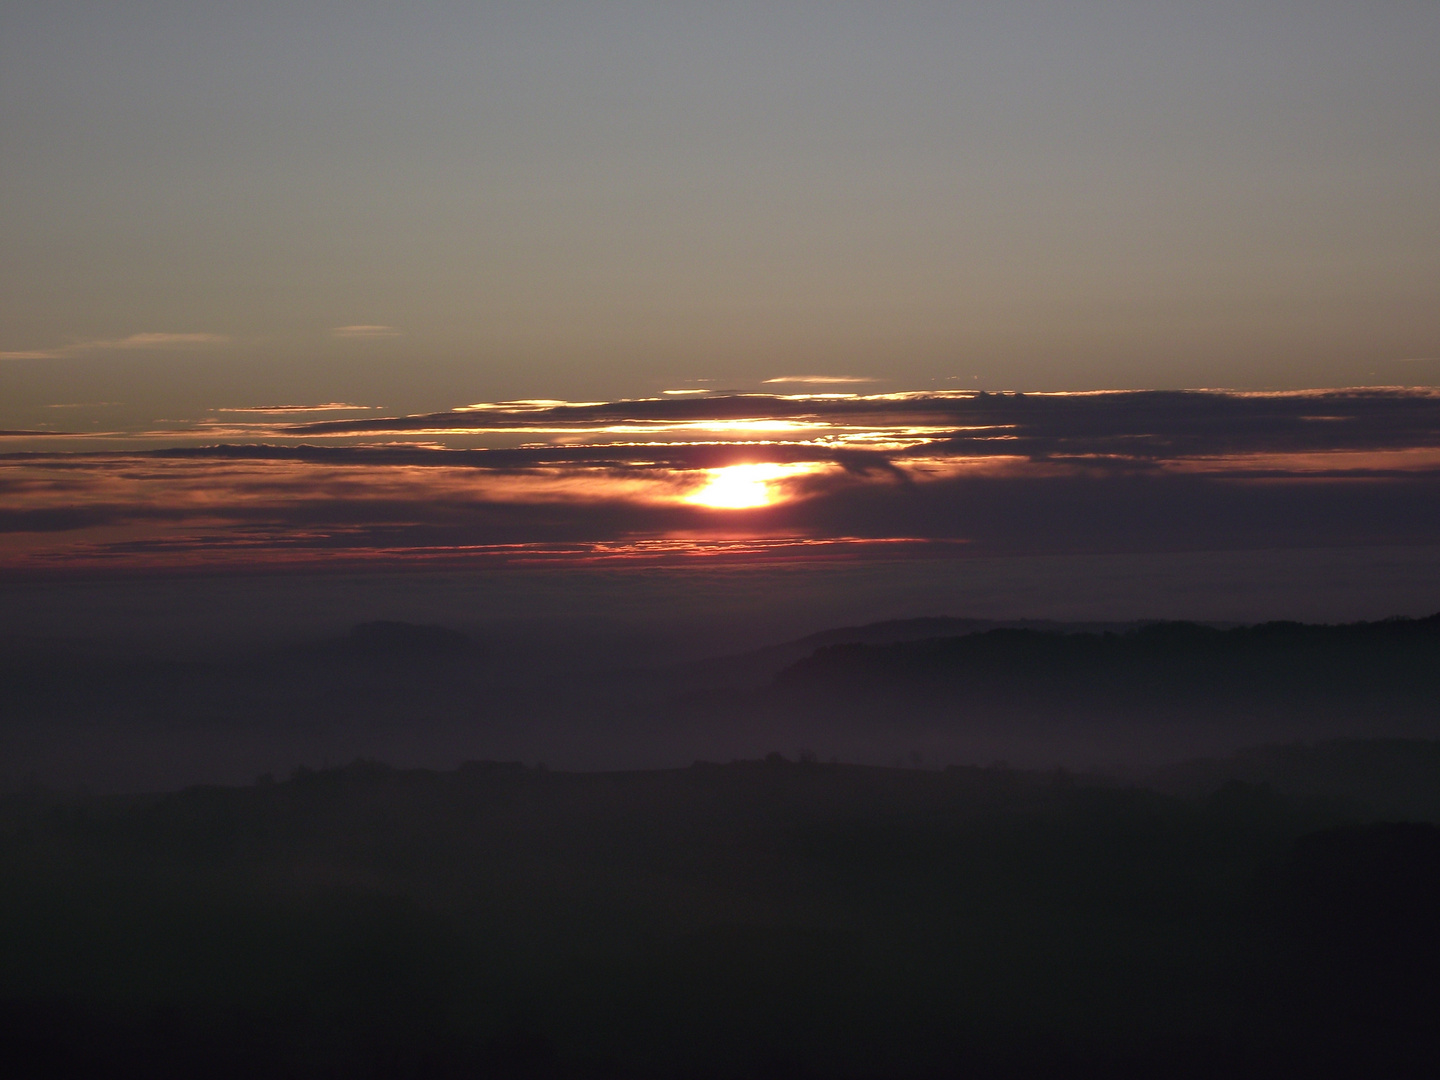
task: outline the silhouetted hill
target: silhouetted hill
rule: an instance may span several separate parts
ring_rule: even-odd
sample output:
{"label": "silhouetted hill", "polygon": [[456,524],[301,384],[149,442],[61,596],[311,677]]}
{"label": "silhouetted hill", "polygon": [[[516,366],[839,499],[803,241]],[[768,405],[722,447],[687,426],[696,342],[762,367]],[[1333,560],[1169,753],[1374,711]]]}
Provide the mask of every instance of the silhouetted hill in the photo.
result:
{"label": "silhouetted hill", "polygon": [[1024,629],[996,629],[968,635],[880,645],[859,643],[828,646],[781,672],[775,690],[786,703],[839,706],[852,713],[876,701],[918,709],[949,710],[962,723],[969,712],[994,717],[1109,717],[1144,715],[1155,721],[1178,717],[1244,721],[1266,714],[1403,718],[1429,724],[1440,718],[1440,617],[1328,626],[1281,623],[1223,629],[1190,623],[1153,623],[1120,632],[1058,633]]}
{"label": "silhouetted hill", "polygon": [[1143,781],[1160,790],[1191,797],[1217,789],[1230,782],[1270,786],[1291,796],[1330,798],[1374,816],[1440,821],[1440,741],[1391,739],[1342,739],[1323,742],[1276,745],[1248,748],[1231,756],[1172,764],[1146,773]]}
{"label": "silhouetted hill", "polygon": [[790,641],[737,654],[711,658],[685,665],[681,669],[689,679],[709,685],[724,686],[758,685],[773,679],[788,667],[826,647],[845,644],[877,645],[970,635],[997,629],[1023,629],[1049,633],[1116,632],[1133,628],[1140,623],[1062,622],[1047,620],[1000,620],[941,617],[923,617],[903,620],[891,620],[823,631]]}
{"label": "silhouetted hill", "polygon": [[1440,829],[1433,824],[1401,821],[1339,827],[1300,837],[1278,865],[1269,866],[1258,876],[1256,914],[1273,962],[1256,972],[1255,1021],[1273,1030],[1325,1031],[1325,1036],[1299,1041],[1275,1067],[1286,1075],[1433,1075],[1437,1065],[1435,1003],[1440,996],[1440,925],[1434,915],[1440,895]]}
{"label": "silhouetted hill", "polygon": [[[975,767],[925,771],[796,762],[770,759],[647,772],[574,774],[479,761],[445,774],[362,762],[240,788],[195,788],[162,796],[0,799],[0,1041],[16,1075],[567,1077],[1311,1076],[1432,1075],[1440,1056],[1429,1005],[1440,991],[1432,913],[1440,899],[1440,831],[1232,780],[1188,799],[1076,774]],[[1434,758],[1430,744],[1382,750],[1388,760]],[[1365,776],[1367,746],[1350,747]]]}

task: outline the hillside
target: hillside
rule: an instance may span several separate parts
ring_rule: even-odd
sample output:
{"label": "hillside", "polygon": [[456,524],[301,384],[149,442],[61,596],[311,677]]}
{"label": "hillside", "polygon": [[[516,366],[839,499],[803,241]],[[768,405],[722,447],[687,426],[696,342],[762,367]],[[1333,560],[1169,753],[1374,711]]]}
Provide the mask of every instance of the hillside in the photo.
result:
{"label": "hillside", "polygon": [[[440,773],[364,763],[246,786],[98,799],[11,797],[1,805],[0,1022],[8,1054],[35,1075],[95,1075],[140,1061],[148,1075],[679,1077],[850,1077],[1172,1075],[1179,1059],[1196,1075],[1315,1075],[1355,1054],[1392,1075],[1440,1061],[1429,1018],[1410,1007],[1440,991],[1432,905],[1440,899],[1440,828],[1385,823],[1341,775],[1296,797],[1281,787],[1230,780],[1184,797],[1094,777],[994,768],[903,770],[786,761],[772,759],[648,772],[570,774],[488,762]],[[1357,745],[1329,755],[1357,760],[1368,785],[1434,760],[1435,743],[1371,754]]]}

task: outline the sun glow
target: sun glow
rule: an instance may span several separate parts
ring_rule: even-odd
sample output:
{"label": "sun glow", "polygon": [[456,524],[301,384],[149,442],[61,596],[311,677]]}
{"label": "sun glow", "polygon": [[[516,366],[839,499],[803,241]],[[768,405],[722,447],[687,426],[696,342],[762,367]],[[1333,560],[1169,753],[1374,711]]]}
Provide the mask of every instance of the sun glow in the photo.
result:
{"label": "sun glow", "polygon": [[687,497],[686,501],[696,505],[719,509],[745,509],[766,506],[778,501],[779,495],[772,483],[807,469],[791,465],[767,464],[748,464],[731,466],[707,470],[708,480],[703,486]]}

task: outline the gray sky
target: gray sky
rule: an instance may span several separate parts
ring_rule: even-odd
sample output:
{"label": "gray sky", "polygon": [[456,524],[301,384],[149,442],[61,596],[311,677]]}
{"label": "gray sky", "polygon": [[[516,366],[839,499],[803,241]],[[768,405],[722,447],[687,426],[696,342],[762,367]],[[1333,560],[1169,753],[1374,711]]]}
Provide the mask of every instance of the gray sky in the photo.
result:
{"label": "gray sky", "polygon": [[743,390],[785,373],[878,376],[887,388],[1075,389],[1125,387],[1435,384],[1440,370],[1440,6],[1430,0],[1210,3],[540,3],[78,3],[7,0],[0,7],[0,354],[0,428],[53,422],[52,404],[88,406],[66,421],[136,423],[230,405],[355,401],[403,413],[513,397],[616,398],[690,384]]}

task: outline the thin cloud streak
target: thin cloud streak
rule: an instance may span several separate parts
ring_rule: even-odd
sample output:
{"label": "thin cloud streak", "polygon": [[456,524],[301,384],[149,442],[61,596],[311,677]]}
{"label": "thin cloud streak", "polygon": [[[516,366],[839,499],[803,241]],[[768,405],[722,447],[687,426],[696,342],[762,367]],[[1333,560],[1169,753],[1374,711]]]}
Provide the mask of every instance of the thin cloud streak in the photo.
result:
{"label": "thin cloud streak", "polygon": [[334,327],[330,331],[332,336],[350,339],[385,338],[401,336],[401,331],[394,327],[376,324],[356,324]]}
{"label": "thin cloud streak", "polygon": [[94,352],[157,349],[180,349],[188,347],[207,347],[228,344],[231,339],[224,335],[205,332],[140,332],[121,338],[91,339],[49,349],[0,352],[0,360],[29,360],[60,359]]}
{"label": "thin cloud streak", "polygon": [[216,345],[228,343],[230,339],[223,335],[208,333],[171,333],[151,332],[133,334],[125,338],[109,340],[89,342],[79,348],[98,349],[134,349]]}
{"label": "thin cloud streak", "polygon": [[273,405],[225,408],[211,408],[211,413],[276,415],[334,412],[347,412],[376,411],[380,406],[364,406],[348,403],[333,402],[309,405]]}
{"label": "thin cloud streak", "polygon": [[878,378],[870,377],[810,375],[793,375],[770,378],[763,380],[763,384],[863,384],[880,382]]}

